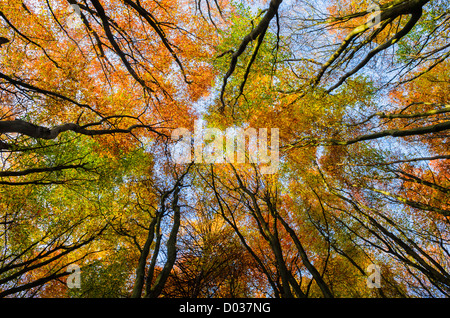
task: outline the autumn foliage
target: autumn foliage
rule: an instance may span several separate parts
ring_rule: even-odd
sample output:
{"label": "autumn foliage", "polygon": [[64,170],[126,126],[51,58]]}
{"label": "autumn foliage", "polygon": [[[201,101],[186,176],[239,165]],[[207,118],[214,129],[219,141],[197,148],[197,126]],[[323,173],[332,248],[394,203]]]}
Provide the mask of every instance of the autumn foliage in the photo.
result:
{"label": "autumn foliage", "polygon": [[[340,0],[325,1],[130,0],[1,0],[0,9],[0,297],[123,297],[216,298],[267,297],[285,298],[382,297],[450,297],[450,156],[448,152],[450,123],[449,4],[447,0],[388,0],[379,2]],[[177,127],[193,131],[195,121],[201,119],[207,128],[276,128],[279,132],[279,159],[277,173],[263,174],[260,162],[219,163],[175,162],[173,150],[181,141],[171,135]],[[71,263],[81,267],[81,288],[69,288]],[[370,285],[372,263],[380,268],[380,287]],[[377,16],[379,24],[370,23]]]}

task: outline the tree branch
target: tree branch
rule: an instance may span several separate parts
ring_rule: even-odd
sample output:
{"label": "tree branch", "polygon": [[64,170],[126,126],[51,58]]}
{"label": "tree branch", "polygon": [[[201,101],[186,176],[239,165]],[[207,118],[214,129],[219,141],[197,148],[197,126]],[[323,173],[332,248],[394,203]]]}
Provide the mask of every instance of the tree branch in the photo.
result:
{"label": "tree branch", "polygon": [[35,168],[19,171],[1,171],[0,173],[0,177],[17,176],[23,176],[34,173],[49,172],[60,171],[68,169],[72,169],[81,168],[86,169],[84,164],[80,164],[76,165],[62,165],[53,167]]}
{"label": "tree branch", "polygon": [[[233,73],[236,67],[238,60],[239,56],[243,54],[248,44],[256,39],[261,35],[263,37],[271,21],[275,16],[278,10],[279,5],[281,4],[283,0],[271,0],[269,8],[264,16],[256,27],[248,34],[244,38],[240,44],[237,50],[232,54],[231,59],[230,65],[228,70],[224,77],[222,86],[221,90],[220,99],[222,104],[220,108],[220,112],[224,110],[225,106],[224,94],[228,79]],[[259,40],[262,41],[262,38]]]}
{"label": "tree branch", "polygon": [[333,145],[348,145],[363,141],[377,139],[388,136],[395,137],[404,137],[408,136],[419,135],[444,131],[450,129],[450,120],[445,122],[428,126],[402,130],[398,129],[386,130],[376,133],[363,135],[353,139],[346,141],[342,141],[331,139],[326,141]]}
{"label": "tree branch", "polygon": [[104,135],[118,133],[131,133],[132,130],[139,128],[145,128],[160,135],[162,134],[158,132],[151,126],[143,124],[136,124],[124,129],[119,128],[111,129],[104,129],[90,130],[85,128],[86,126],[90,126],[94,124],[90,124],[83,126],[73,123],[68,123],[50,128],[40,126],[21,120],[15,120],[11,121],[7,121],[0,121],[0,133],[17,133],[39,139],[45,139],[49,140],[57,138],[60,133],[68,131],[73,131],[80,134],[92,136],[97,135]]}

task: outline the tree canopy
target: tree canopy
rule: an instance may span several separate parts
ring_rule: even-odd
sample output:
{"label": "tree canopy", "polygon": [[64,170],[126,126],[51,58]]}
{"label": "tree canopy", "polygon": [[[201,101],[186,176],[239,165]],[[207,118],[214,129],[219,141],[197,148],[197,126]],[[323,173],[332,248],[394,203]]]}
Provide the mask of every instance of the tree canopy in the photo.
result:
{"label": "tree canopy", "polygon": [[[450,297],[450,94],[450,3],[446,0],[335,0],[321,1],[299,0],[4,0],[0,2],[0,270],[0,297],[229,297],[299,297]],[[173,131],[195,131],[200,121],[211,134],[188,142],[195,154],[213,153],[212,144],[222,149],[235,144],[217,138],[218,130],[225,138],[230,130],[243,137],[246,159],[206,161],[174,161],[174,151],[182,141]],[[81,267],[81,287],[68,288],[71,264]],[[261,152],[264,146],[278,166],[275,172],[267,173]],[[380,286],[369,286],[372,263],[379,268]],[[256,151],[243,130],[259,132]]]}

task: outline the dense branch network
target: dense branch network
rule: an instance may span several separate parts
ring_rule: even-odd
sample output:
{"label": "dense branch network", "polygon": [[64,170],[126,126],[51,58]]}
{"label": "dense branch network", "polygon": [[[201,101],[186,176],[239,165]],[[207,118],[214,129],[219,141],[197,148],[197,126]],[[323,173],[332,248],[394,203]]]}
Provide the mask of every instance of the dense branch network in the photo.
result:
{"label": "dense branch network", "polygon": [[232,53],[229,68],[224,76],[220,96],[221,104],[220,111],[224,112],[223,111],[226,105],[224,97],[227,84],[228,80],[234,72],[238,62],[238,58],[243,54],[249,44],[254,40],[258,40],[257,44],[254,51],[251,59],[247,66],[246,73],[244,80],[241,86],[241,93],[247,77],[251,67],[256,57],[259,48],[263,40],[268,28],[270,23],[274,17],[276,17],[279,7],[283,0],[271,0],[269,7],[264,15],[261,19],[257,26],[248,34],[244,37],[236,50]]}
{"label": "dense branch network", "polygon": [[[324,18],[297,16],[296,7],[286,13],[282,0],[269,0],[255,20],[252,30],[238,40],[238,45],[221,53],[213,50],[231,25],[227,13],[236,14],[241,9],[223,0],[195,0],[184,22],[169,20],[175,7],[188,5],[184,2],[68,0],[80,8],[81,28],[73,31],[56,2],[47,0],[48,17],[38,16],[24,3],[19,11],[37,26],[48,22],[67,42],[59,47],[40,30],[26,29],[8,7],[0,9],[0,19],[7,32],[0,36],[0,52],[15,52],[16,56],[2,56],[5,66],[0,73],[0,134],[1,186],[0,217],[0,297],[46,295],[51,291],[60,296],[165,297],[326,297],[450,297],[450,257],[449,154],[447,147],[449,126],[448,73],[438,74],[432,69],[447,62],[449,44],[443,31],[450,20],[444,13],[427,26],[433,0],[393,0],[380,5],[380,25],[361,21],[370,14],[359,6],[353,14]],[[214,80],[219,82],[221,94],[207,105],[208,128],[230,123],[224,116],[232,92],[248,124],[279,128],[282,142],[279,174],[261,175],[259,162],[199,164],[192,162],[176,164],[171,160],[169,130],[160,123],[183,117],[175,124],[190,126],[202,95],[197,91],[187,93],[193,69],[201,75],[206,64],[211,75],[198,91],[211,91]],[[425,38],[422,48],[413,48],[405,63],[395,62],[403,90],[349,78],[364,73],[367,65],[399,44],[419,42]],[[68,291],[64,284],[68,264],[83,263],[83,289]],[[183,41],[205,35],[199,25],[218,32],[206,53],[195,55],[202,45],[193,41],[189,49]],[[382,287],[372,290],[366,288],[367,264],[382,264]],[[96,65],[95,71],[79,74],[60,55],[74,54],[88,65]],[[215,69],[214,56],[220,57],[231,55],[222,74]],[[331,31],[322,43],[313,34],[335,30],[344,34],[338,41]],[[277,40],[271,51],[263,47],[270,35]],[[415,72],[416,58],[430,63]],[[235,87],[229,88],[236,73],[242,74]],[[313,10],[323,10],[316,4],[308,3]],[[66,86],[58,80],[67,79],[73,86]],[[276,22],[276,31],[271,35],[272,22]],[[260,147],[265,143],[260,137],[256,142]],[[188,37],[175,37],[176,31]],[[54,81],[52,75],[63,73]],[[345,6],[348,1],[335,1]]]}
{"label": "dense branch network", "polygon": [[[386,41],[370,51],[363,60],[358,63],[354,68],[343,75],[336,84],[327,89],[328,94],[329,93],[341,86],[348,78],[358,72],[377,54],[387,49],[396,43],[410,32],[420,19],[422,15],[422,7],[427,4],[430,0],[416,0],[400,1],[396,0],[380,6],[380,12],[378,12],[379,21],[379,25],[375,25],[371,20],[353,29],[346,37],[335,52],[331,56],[327,62],[323,64],[317,75],[311,82],[313,86],[317,86],[328,69],[339,59],[341,59],[340,64],[344,63],[346,59],[352,60],[356,52],[360,50],[363,46],[367,46],[373,39],[391,23],[396,19],[404,15],[411,15],[405,26],[398,31]],[[371,34],[368,36],[368,40],[363,41],[361,45],[349,47],[359,37],[368,30],[371,30]],[[354,15],[354,17],[367,14],[367,12]]]}

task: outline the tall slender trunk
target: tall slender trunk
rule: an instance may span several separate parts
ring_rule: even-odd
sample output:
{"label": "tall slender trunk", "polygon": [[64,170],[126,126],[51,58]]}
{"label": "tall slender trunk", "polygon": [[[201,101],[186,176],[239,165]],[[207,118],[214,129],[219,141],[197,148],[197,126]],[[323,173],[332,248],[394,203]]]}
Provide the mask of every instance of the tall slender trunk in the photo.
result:
{"label": "tall slender trunk", "polygon": [[145,271],[147,258],[150,251],[150,247],[153,241],[154,237],[155,228],[157,217],[156,217],[151,220],[147,238],[141,253],[136,271],[136,278],[133,289],[131,298],[141,298],[142,290],[144,285]]}
{"label": "tall slender trunk", "polygon": [[176,242],[179,228],[180,224],[180,208],[178,205],[178,196],[180,189],[179,185],[175,189],[172,202],[172,208],[174,212],[173,223],[172,229],[170,233],[169,238],[166,245],[167,247],[167,259],[165,264],[162,270],[156,279],[154,284],[146,296],[148,298],[154,298],[158,297],[161,293],[164,286],[173,268],[176,258],[177,251],[176,248]]}

